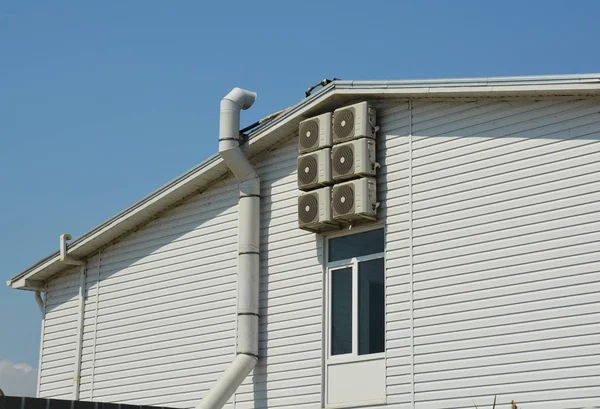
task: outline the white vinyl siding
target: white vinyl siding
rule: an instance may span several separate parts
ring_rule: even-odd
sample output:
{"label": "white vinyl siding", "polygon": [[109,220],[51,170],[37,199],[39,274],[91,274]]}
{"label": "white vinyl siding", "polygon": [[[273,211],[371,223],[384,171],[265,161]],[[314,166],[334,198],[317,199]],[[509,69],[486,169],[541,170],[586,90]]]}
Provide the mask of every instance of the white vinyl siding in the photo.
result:
{"label": "white vinyl siding", "polygon": [[409,145],[408,141],[409,127],[409,106],[407,102],[400,102],[393,104],[378,106],[378,123],[380,129],[377,135],[377,161],[382,165],[378,175],[378,198],[380,205],[379,215],[386,223],[386,369],[387,404],[399,409],[411,408],[411,402],[411,320],[410,290],[409,205],[410,196],[409,183]]}
{"label": "white vinyl siding", "polygon": [[599,341],[600,305],[596,296],[600,286],[600,143],[599,102],[592,100],[568,101],[564,100],[514,101],[483,100],[479,102],[415,103],[413,114],[413,222],[416,409],[468,408],[490,404],[498,394],[498,404],[505,407],[512,399],[530,409],[595,406],[600,398],[600,353],[596,347]]}
{"label": "white vinyl siding", "polygon": [[[491,404],[495,394],[501,407],[513,400],[529,409],[595,406],[600,399],[600,304],[596,295],[600,287],[600,105],[596,99],[484,99],[420,100],[379,103],[377,143],[379,216],[386,232],[386,397],[388,407],[407,409],[418,409],[471,408]],[[81,389],[81,399],[186,408],[195,407],[234,357],[238,184],[230,178],[195,196],[94,257],[87,270]],[[262,156],[257,165],[261,178],[260,362],[229,403],[226,408],[321,408],[323,384],[323,238],[297,228],[296,137]],[[76,339],[79,273],[70,271],[49,282],[42,354],[40,396],[71,398]]]}
{"label": "white vinyl siding", "polygon": [[39,397],[45,398],[72,399],[79,307],[79,293],[80,277],[79,268],[70,269],[48,283],[45,295],[45,321],[43,331],[43,341],[41,351],[41,366],[39,392]]}
{"label": "white vinyl siding", "polygon": [[261,252],[259,348],[260,359],[253,376],[249,376],[239,388],[236,395],[236,409],[291,407],[321,408],[322,334],[323,255],[322,240],[316,235],[297,228],[297,182],[296,178],[297,142],[296,137],[284,146],[272,152],[257,166],[261,179]]}
{"label": "white vinyl siding", "polygon": [[[100,267],[88,269],[88,294],[85,311],[85,325],[83,341],[81,398],[85,400],[177,407],[193,407],[214,383],[234,357],[236,264],[237,250],[237,186],[232,182],[220,184],[186,202],[100,254]],[[95,299],[99,291],[98,305]]]}

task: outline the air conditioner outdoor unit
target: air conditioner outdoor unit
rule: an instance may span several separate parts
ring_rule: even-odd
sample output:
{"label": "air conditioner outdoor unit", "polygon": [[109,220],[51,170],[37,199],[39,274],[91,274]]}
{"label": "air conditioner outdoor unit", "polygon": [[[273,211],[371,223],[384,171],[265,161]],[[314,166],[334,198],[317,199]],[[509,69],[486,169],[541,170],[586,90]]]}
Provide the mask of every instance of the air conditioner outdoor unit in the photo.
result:
{"label": "air conditioner outdoor unit", "polygon": [[368,138],[362,138],[348,142],[335,145],[332,150],[332,174],[334,181],[338,181],[355,178],[361,176],[375,176],[378,165],[376,161],[376,149],[375,140]]}
{"label": "air conditioner outdoor unit", "polygon": [[378,129],[376,125],[376,111],[374,107],[365,102],[360,103],[340,108],[334,111],[333,120],[333,143],[336,144],[363,137],[374,138]]}
{"label": "air conditioner outdoor unit", "polygon": [[333,220],[331,206],[331,187],[325,187],[298,196],[298,223],[300,228],[306,230],[316,232],[337,228],[339,224]]}
{"label": "air conditioner outdoor unit", "polygon": [[372,220],[376,220],[376,216],[378,204],[376,201],[376,179],[368,176],[358,179],[347,182],[334,185],[332,192],[332,207],[334,219],[342,221],[351,222],[363,219]]}
{"label": "air conditioner outdoor unit", "polygon": [[298,185],[299,189],[306,191],[322,186],[330,185],[332,183],[331,170],[331,149],[326,148],[315,152],[299,156],[298,159],[298,167],[297,171]]}
{"label": "air conditioner outdoor unit", "polygon": [[299,126],[298,149],[300,154],[311,152],[323,148],[330,148],[332,144],[331,128],[332,124],[332,113],[326,113],[321,115],[302,121]]}

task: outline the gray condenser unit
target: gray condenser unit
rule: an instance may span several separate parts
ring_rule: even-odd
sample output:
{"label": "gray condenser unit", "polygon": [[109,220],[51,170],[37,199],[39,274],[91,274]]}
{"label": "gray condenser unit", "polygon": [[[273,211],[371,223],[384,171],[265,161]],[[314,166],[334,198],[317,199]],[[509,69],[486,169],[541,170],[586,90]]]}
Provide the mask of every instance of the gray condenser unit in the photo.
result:
{"label": "gray condenser unit", "polygon": [[332,150],[332,176],[335,182],[355,178],[362,176],[375,176],[378,165],[376,161],[376,147],[375,140],[368,138],[361,138],[352,141],[335,145]]}
{"label": "gray condenser unit", "polygon": [[318,187],[330,185],[332,183],[331,170],[331,149],[327,148],[303,155],[298,157],[298,166],[297,170],[298,186],[299,189],[304,191],[311,190]]}
{"label": "gray condenser unit", "polygon": [[378,204],[376,200],[376,183],[375,178],[369,177],[363,177],[358,179],[334,185],[332,192],[332,204],[333,218],[340,221],[351,222],[365,219],[370,220],[376,220]]}
{"label": "gray condenser unit", "polygon": [[333,120],[333,144],[345,142],[354,139],[366,137],[369,138],[374,138],[378,129],[376,125],[376,111],[374,107],[365,102],[360,103],[340,108],[334,111]]}
{"label": "gray condenser unit", "polygon": [[299,126],[298,147],[299,153],[302,154],[325,148],[330,148],[332,144],[331,126],[332,126],[332,113],[326,113],[321,115],[302,121]]}
{"label": "gray condenser unit", "polygon": [[324,187],[299,195],[298,200],[298,223],[300,228],[314,232],[318,232],[338,227],[338,223],[334,221],[332,213],[331,202],[331,187]]}

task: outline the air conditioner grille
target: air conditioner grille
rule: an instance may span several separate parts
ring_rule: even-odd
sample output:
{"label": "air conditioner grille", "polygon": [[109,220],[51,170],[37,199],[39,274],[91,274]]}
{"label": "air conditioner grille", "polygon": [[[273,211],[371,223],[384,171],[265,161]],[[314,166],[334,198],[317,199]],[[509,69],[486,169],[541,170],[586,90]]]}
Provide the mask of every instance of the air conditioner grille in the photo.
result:
{"label": "air conditioner grille", "polygon": [[298,211],[300,220],[303,223],[311,223],[317,219],[318,209],[318,201],[315,194],[311,194],[300,197],[298,205],[299,207]]}
{"label": "air conditioner grille", "polygon": [[306,122],[301,123],[299,132],[300,144],[303,149],[308,149],[312,148],[317,145],[319,138],[319,126],[317,120],[304,121]]}
{"label": "air conditioner grille", "polygon": [[303,158],[299,161],[298,172],[298,178],[303,185],[311,184],[316,181],[318,169],[318,164],[316,158],[313,156],[308,156]]}
{"label": "air conditioner grille", "polygon": [[353,135],[354,125],[354,110],[351,108],[336,112],[334,119],[334,132],[337,138],[344,138],[349,137]]}
{"label": "air conditioner grille", "polygon": [[354,208],[354,190],[352,186],[348,185],[344,185],[336,189],[333,196],[333,203],[334,209],[336,213],[341,215],[348,214],[352,212]]}
{"label": "air conditioner grille", "polygon": [[348,145],[340,146],[334,149],[333,158],[332,157],[334,170],[337,175],[345,175],[353,172],[354,168],[354,154],[353,147]]}

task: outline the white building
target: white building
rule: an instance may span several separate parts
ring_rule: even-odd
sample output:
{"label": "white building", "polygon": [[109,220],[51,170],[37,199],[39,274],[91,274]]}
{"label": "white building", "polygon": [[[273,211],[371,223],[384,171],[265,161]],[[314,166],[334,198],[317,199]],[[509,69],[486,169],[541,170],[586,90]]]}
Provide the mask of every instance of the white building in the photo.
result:
{"label": "white building", "polygon": [[[525,409],[570,408],[600,405],[600,79],[599,75],[410,81],[335,81],[253,131],[242,149],[260,177],[260,217],[250,217],[259,198],[249,193],[251,205],[240,214],[260,231],[260,279],[258,309],[258,363],[229,399],[226,408],[307,408],[363,406],[408,409],[472,408],[493,403],[494,395],[504,408],[512,400]],[[243,346],[235,346],[239,320],[240,342],[252,350],[253,301],[236,308],[238,249],[238,225],[238,183],[222,157],[217,154],[72,242],[62,263],[59,251],[43,259],[7,282],[12,288],[44,292],[38,396],[45,397],[189,408],[199,404]],[[298,229],[298,130],[300,121],[366,100],[377,109],[377,220],[318,234]],[[255,253],[241,249],[240,264],[252,269]],[[235,109],[222,117],[221,132],[236,124]],[[239,293],[252,298],[253,284]],[[221,137],[231,150],[237,142]]]}

